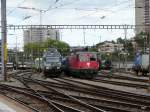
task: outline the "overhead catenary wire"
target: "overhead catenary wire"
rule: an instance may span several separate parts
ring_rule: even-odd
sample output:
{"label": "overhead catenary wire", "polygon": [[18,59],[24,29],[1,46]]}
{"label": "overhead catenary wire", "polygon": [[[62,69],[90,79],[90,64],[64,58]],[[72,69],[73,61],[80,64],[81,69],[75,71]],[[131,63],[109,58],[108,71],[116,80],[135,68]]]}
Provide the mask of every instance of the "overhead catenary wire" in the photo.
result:
{"label": "overhead catenary wire", "polygon": [[[74,2],[81,1],[79,0],[74,1],[67,3],[61,4],[57,6],[53,7],[55,5],[60,1],[62,0],[55,0],[54,4],[49,6],[48,9],[45,10],[45,12],[46,12],[52,9],[59,9],[60,8],[61,10],[66,9],[67,10],[67,8],[62,8],[60,7],[62,7],[73,4]],[[121,5],[128,2],[129,1],[131,0],[125,0],[127,1],[119,2],[118,1],[117,6],[116,4],[110,8],[115,7]],[[20,3],[19,3],[16,8],[15,7],[12,11],[8,12],[11,13],[15,10],[17,9],[17,7],[18,7],[27,0],[24,0]],[[107,7],[106,9],[102,9],[101,7],[101,9],[97,8],[93,8],[93,9],[98,10],[107,10]],[[87,9],[81,9],[77,8],[73,8],[72,9],[79,10],[89,10]],[[71,9],[71,8],[68,8],[69,9]],[[108,11],[109,11],[109,10],[108,9]],[[110,9],[110,11],[111,11],[111,10]]]}
{"label": "overhead catenary wire", "polygon": [[[54,4],[50,5],[49,6],[46,10],[41,10],[41,13],[45,13],[52,9],[58,9],[56,8],[52,8],[53,6],[57,4],[57,2],[61,1],[59,0],[55,0]],[[35,15],[24,17],[23,21],[37,15],[36,13]],[[35,8],[30,8],[33,9]],[[40,10],[40,9],[39,8],[39,10]]]}
{"label": "overhead catenary wire", "polygon": [[54,7],[57,8],[58,8],[70,5],[76,2],[80,1],[81,0],[77,0],[67,3],[63,4],[59,4],[61,5]]}
{"label": "overhead catenary wire", "polygon": [[[86,11],[90,10],[88,11],[93,10],[95,15],[98,11],[99,13],[99,10],[111,11],[112,13],[114,12],[109,9],[105,8],[104,9],[102,8],[92,8],[94,9],[86,8],[88,9],[80,8],[82,9],[78,8],[66,8],[64,7],[72,4],[75,2],[79,1],[81,0],[72,1],[68,3],[63,3],[59,2],[62,0],[55,0],[55,2],[51,5],[48,7],[49,8],[42,12],[47,12],[54,9],[67,10],[73,9],[77,11],[83,10]],[[123,1],[119,2],[117,0],[117,3],[113,6],[115,7],[119,5],[121,5],[128,2],[129,1],[131,0],[127,0],[125,1],[121,2]],[[24,17],[23,21],[37,15],[37,14],[33,15],[29,15],[26,19],[26,17]],[[58,6],[54,6],[58,3],[59,3]],[[92,15],[92,14],[93,13],[89,14],[86,16]],[[26,2],[24,1],[26,0],[22,1],[22,2]],[[19,5],[22,3],[18,4]]]}
{"label": "overhead catenary wire", "polygon": [[7,16],[11,14],[20,6],[27,1],[25,0],[21,1],[23,2],[18,3],[16,7],[11,10],[7,13]]}
{"label": "overhead catenary wire", "polygon": [[[48,9],[44,11],[46,12],[50,10],[53,6],[57,4],[60,0],[55,0],[54,4],[53,5],[49,5]],[[50,1],[51,1],[52,0],[50,0]]]}
{"label": "overhead catenary wire", "polygon": [[[52,7],[57,4],[60,0],[55,0],[54,4],[53,5],[49,5],[49,6],[46,10],[42,10],[42,13],[45,13],[53,9],[57,9],[61,7],[66,6],[72,4],[77,1],[79,1],[81,0],[76,0],[76,1],[70,2],[66,4],[62,4],[56,7]],[[26,17],[24,17],[22,21],[23,21],[32,17],[36,16],[38,14],[35,14],[31,16],[32,15],[30,15]],[[63,9],[62,7],[61,10]],[[31,7],[31,9],[32,9],[32,8]]]}
{"label": "overhead catenary wire", "polygon": [[[124,0],[126,1],[121,1],[116,3],[110,6],[113,6],[110,8],[105,8],[107,7],[103,8],[99,9],[100,8],[93,8],[93,10],[90,9],[89,11],[88,8],[84,10],[86,11],[92,12],[88,14],[86,14],[75,19],[72,21],[76,20],[85,19],[88,19],[85,17],[89,17],[93,15],[97,14],[101,12],[101,10],[106,12],[106,11],[110,13],[103,15],[100,16],[100,19],[102,17],[106,18],[107,17],[111,14],[117,13],[128,8],[132,6],[131,4],[128,4],[132,1],[130,0]],[[127,6],[116,9],[116,8],[121,6],[123,3],[123,5],[127,4]],[[80,10],[81,9],[76,9],[76,10]],[[82,9],[83,11],[84,9],[85,8]]]}

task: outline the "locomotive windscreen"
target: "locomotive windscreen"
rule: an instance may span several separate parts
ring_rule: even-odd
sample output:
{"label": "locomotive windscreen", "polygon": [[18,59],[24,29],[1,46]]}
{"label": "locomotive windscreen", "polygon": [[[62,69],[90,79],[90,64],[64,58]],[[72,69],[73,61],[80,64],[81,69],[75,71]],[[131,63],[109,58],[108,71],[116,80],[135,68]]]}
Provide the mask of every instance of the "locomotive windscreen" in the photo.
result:
{"label": "locomotive windscreen", "polygon": [[60,62],[61,56],[61,54],[56,50],[58,49],[53,48],[49,48],[47,52],[45,52],[45,54],[43,56],[46,62],[46,63],[59,62]]}
{"label": "locomotive windscreen", "polygon": [[46,57],[46,59],[47,63],[54,62],[59,62],[60,61],[60,57]]}
{"label": "locomotive windscreen", "polygon": [[96,61],[97,59],[97,54],[95,53],[82,53],[80,54],[79,55],[79,60],[83,62],[92,61]]}

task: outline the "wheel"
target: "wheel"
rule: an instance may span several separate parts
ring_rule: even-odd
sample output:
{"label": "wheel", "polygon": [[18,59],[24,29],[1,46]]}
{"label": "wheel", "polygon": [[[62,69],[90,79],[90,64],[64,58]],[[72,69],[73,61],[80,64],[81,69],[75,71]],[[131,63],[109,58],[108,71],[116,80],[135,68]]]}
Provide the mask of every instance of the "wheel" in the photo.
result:
{"label": "wheel", "polygon": [[70,71],[66,69],[65,71],[64,69],[64,72],[66,76],[70,76]]}
{"label": "wheel", "polygon": [[137,70],[135,71],[137,76],[138,76],[139,71]]}
{"label": "wheel", "polygon": [[94,79],[95,75],[96,74],[87,74],[85,77],[85,78],[90,79]]}
{"label": "wheel", "polygon": [[147,70],[143,70],[142,72],[142,76],[147,76],[148,71]]}
{"label": "wheel", "polygon": [[48,77],[48,74],[45,70],[44,73],[45,77]]}

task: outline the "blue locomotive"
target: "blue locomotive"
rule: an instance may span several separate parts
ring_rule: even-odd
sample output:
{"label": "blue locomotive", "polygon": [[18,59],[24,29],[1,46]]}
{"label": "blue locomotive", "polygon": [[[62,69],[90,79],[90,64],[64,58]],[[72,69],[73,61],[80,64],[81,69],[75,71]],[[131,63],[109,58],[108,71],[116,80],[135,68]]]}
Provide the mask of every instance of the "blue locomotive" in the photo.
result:
{"label": "blue locomotive", "polygon": [[148,72],[149,74],[149,55],[147,54],[143,54],[139,52],[137,53],[136,54],[134,60],[133,70],[135,71],[138,76],[140,72],[141,72],[143,76],[147,75]]}

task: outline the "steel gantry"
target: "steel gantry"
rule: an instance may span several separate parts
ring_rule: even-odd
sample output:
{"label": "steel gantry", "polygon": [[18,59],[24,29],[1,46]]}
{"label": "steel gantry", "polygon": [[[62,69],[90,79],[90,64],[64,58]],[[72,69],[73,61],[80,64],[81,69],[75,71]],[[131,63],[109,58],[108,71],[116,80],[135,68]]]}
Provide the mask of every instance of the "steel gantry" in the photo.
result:
{"label": "steel gantry", "polygon": [[7,28],[9,30],[16,30],[23,29],[21,30],[32,29],[38,28],[43,29],[136,29],[134,28],[141,25],[135,25],[137,26],[133,25],[8,25]]}

